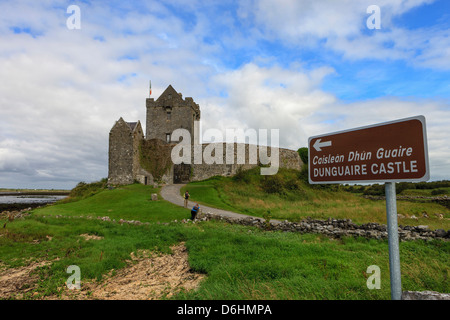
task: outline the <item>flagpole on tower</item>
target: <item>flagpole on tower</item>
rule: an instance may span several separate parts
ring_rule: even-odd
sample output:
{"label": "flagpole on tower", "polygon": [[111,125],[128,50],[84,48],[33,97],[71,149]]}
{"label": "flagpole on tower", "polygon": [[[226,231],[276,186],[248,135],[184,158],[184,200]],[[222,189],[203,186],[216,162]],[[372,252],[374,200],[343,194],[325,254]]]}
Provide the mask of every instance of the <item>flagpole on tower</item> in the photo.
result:
{"label": "flagpole on tower", "polygon": [[149,97],[150,97],[152,93],[151,84],[151,79],[149,82]]}

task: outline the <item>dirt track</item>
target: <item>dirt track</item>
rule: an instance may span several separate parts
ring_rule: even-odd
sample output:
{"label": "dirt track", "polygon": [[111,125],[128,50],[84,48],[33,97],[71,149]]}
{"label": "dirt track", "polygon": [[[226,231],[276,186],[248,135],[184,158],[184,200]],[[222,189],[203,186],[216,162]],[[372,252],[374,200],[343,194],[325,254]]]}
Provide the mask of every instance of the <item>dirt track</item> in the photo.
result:
{"label": "dirt track", "polygon": [[[166,185],[162,187],[160,193],[163,199],[172,203],[180,206],[184,206],[184,201],[180,193],[180,189],[186,185],[182,184],[173,184],[171,185]],[[204,205],[200,205],[200,210],[203,212],[208,212],[211,214],[233,218],[254,218],[264,222],[264,219],[257,217],[242,214],[230,211],[209,207]],[[188,204],[188,208],[191,209],[197,202],[189,201]],[[281,223],[280,221],[272,219],[271,222],[275,224]]]}

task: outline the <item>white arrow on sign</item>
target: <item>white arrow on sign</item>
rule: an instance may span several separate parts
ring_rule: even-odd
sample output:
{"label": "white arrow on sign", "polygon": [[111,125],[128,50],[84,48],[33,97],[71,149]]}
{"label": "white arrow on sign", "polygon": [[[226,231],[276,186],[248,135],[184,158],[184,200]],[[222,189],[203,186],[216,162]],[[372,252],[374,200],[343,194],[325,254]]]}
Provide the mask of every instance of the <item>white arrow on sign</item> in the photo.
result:
{"label": "white arrow on sign", "polygon": [[317,151],[322,151],[321,147],[327,147],[332,145],[332,142],[330,141],[321,142],[321,139],[320,139],[316,140],[316,141],[313,146],[316,150]]}

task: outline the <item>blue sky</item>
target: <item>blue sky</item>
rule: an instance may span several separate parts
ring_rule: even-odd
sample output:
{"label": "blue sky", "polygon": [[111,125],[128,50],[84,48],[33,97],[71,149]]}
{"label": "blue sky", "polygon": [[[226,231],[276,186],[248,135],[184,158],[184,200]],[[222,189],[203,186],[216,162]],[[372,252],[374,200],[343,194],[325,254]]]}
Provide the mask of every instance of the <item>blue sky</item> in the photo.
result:
{"label": "blue sky", "polygon": [[[108,132],[121,115],[127,122],[140,120],[145,127],[145,100],[148,96],[148,81],[152,81],[153,97],[158,97],[169,84],[201,105],[203,129],[250,128],[280,128],[280,146],[293,149],[305,146],[310,136],[423,114],[426,118],[432,180],[449,179],[450,149],[447,144],[450,128],[450,2],[445,0],[349,0],[345,1],[317,0],[182,1],[178,0],[156,1],[3,1],[0,8],[0,187],[37,187],[72,188],[79,181],[95,181],[107,176]],[[71,4],[80,7],[80,29],[68,30],[66,22],[71,15],[65,11]],[[372,15],[366,11],[371,4],[380,7],[381,29],[368,29],[366,21]]]}

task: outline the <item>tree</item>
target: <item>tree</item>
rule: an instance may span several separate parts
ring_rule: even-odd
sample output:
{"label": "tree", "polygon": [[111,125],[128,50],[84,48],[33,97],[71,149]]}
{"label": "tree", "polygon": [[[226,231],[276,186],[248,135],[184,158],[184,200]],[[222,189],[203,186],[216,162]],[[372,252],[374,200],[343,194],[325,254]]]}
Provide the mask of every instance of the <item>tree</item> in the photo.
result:
{"label": "tree", "polygon": [[302,147],[297,150],[297,153],[298,151],[300,157],[304,164],[308,164],[308,148],[306,147]]}

